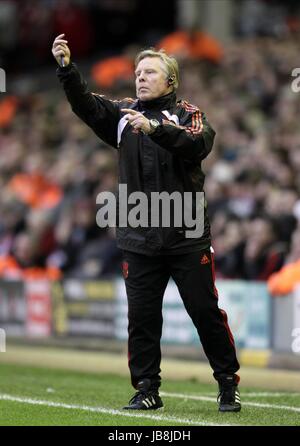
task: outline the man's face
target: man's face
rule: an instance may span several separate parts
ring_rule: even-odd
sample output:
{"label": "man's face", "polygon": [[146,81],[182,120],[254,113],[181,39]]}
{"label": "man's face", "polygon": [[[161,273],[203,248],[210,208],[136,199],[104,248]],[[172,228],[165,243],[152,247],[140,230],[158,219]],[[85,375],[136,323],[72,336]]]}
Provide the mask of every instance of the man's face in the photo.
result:
{"label": "man's face", "polygon": [[136,94],[139,99],[144,100],[151,100],[156,98],[167,94],[172,91],[172,87],[168,85],[167,76],[166,70],[164,70],[164,65],[162,60],[158,57],[146,57],[140,61],[135,71],[136,77]]}

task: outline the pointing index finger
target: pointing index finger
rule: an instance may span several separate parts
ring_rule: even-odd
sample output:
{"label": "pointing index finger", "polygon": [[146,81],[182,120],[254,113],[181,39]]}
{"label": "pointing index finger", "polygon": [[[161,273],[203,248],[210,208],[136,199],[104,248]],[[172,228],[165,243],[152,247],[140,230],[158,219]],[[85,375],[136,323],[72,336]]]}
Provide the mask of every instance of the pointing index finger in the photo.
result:
{"label": "pointing index finger", "polygon": [[136,111],[131,109],[124,108],[120,110],[125,113],[127,113],[133,115],[135,115],[139,113],[139,112]]}

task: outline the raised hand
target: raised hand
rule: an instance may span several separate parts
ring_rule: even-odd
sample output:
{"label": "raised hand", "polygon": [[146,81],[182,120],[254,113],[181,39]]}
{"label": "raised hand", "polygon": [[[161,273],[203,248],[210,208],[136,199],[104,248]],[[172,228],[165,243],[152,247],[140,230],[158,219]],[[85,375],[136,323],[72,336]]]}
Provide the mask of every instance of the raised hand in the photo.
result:
{"label": "raised hand", "polygon": [[58,64],[62,66],[66,66],[69,65],[70,61],[70,57],[71,55],[70,50],[67,44],[69,42],[67,41],[62,38],[66,35],[64,34],[59,34],[55,39],[53,43],[52,49],[52,53]]}

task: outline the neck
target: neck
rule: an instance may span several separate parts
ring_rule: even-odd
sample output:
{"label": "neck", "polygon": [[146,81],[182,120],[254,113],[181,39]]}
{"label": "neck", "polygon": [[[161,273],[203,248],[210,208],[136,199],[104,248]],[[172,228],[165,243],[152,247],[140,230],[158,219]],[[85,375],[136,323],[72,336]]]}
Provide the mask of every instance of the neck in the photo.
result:
{"label": "neck", "polygon": [[147,100],[143,100],[139,99],[139,104],[140,108],[145,109],[155,109],[160,110],[169,109],[173,108],[176,103],[176,91],[172,91],[164,95],[153,99]]}

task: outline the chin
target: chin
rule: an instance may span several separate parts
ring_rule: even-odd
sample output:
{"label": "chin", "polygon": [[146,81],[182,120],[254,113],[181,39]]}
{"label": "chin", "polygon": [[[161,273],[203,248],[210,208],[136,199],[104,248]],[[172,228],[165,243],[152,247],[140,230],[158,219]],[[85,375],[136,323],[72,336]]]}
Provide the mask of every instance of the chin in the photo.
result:
{"label": "chin", "polygon": [[143,92],[138,94],[138,98],[143,101],[145,101],[150,100],[154,98],[152,94],[149,92],[144,92],[143,94]]}

